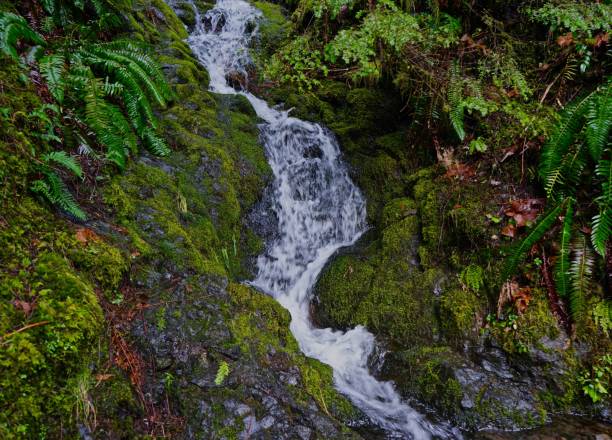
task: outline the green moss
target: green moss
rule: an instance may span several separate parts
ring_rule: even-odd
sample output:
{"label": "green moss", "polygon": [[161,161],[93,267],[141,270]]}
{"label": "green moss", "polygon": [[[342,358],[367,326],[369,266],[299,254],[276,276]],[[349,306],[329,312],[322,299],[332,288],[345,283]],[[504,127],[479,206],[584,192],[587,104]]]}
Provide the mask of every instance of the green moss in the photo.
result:
{"label": "green moss", "polygon": [[3,340],[0,354],[0,400],[3,410],[0,414],[0,433],[3,439],[30,438],[46,433],[51,436],[59,436],[63,425],[67,435],[74,430],[74,407],[77,401],[77,378],[87,373],[93,347],[101,330],[102,314],[92,287],[87,278],[75,271],[69,260],[72,251],[79,246],[73,235],[30,199],[25,198],[4,215],[5,225],[0,231],[0,264],[5,270],[0,273],[0,334]]}
{"label": "green moss", "polygon": [[284,16],[281,5],[265,1],[256,1],[253,5],[263,13],[263,18],[259,24],[259,49],[264,51],[263,57],[267,58],[285,41],[289,34],[291,26],[291,22]]}
{"label": "green moss", "polygon": [[459,410],[463,392],[459,383],[453,375],[451,365],[459,360],[449,347],[424,346],[414,348],[394,354],[394,362],[400,362],[401,368],[396,379],[399,386],[408,393],[434,406],[444,414],[448,416],[455,416]]}
{"label": "green moss", "polygon": [[413,216],[417,213],[416,208],[416,204],[413,199],[405,198],[391,200],[383,209],[380,225],[383,229],[409,216]]}
{"label": "green moss", "polygon": [[71,257],[77,268],[89,274],[94,282],[109,292],[118,289],[120,283],[124,275],[128,269],[128,265],[126,259],[117,248],[100,239],[94,239],[85,243],[79,248],[72,252]]}
{"label": "green moss", "polygon": [[482,298],[473,292],[466,288],[455,288],[451,289],[447,288],[444,291],[439,300],[439,313],[441,329],[448,338],[452,341],[460,341],[467,337],[474,336],[478,330],[475,326],[477,316],[482,313],[484,306]]}

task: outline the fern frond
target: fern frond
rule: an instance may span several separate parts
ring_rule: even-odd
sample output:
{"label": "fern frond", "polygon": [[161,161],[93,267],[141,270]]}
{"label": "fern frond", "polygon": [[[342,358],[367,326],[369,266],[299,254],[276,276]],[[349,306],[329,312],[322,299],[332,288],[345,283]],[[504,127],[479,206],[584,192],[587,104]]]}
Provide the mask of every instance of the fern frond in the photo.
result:
{"label": "fern frond", "polygon": [[83,177],[83,172],[81,167],[77,161],[73,157],[68,155],[65,151],[55,151],[50,153],[49,153],[42,156],[43,161],[47,163],[51,162],[63,167],[69,170],[78,177],[81,178]]}
{"label": "fern frond", "polygon": [[560,247],[555,268],[554,276],[558,293],[562,298],[568,298],[570,289],[569,286],[569,268],[571,244],[573,218],[574,216],[574,200],[570,199],[568,201],[563,223],[560,242]]}
{"label": "fern frond", "polygon": [[449,116],[452,125],[459,139],[463,141],[465,138],[465,132],[463,119],[464,117],[464,108],[462,103],[463,97],[463,84],[457,63],[454,63],[451,69],[451,74],[447,94],[448,102],[450,107]]}
{"label": "fern frond", "polygon": [[101,82],[99,79],[92,79],[89,84],[88,90],[85,96],[85,120],[88,126],[92,129],[100,143],[106,147],[107,151],[107,158],[123,170],[125,167],[128,153],[131,147],[129,143],[132,137],[126,137],[127,133],[122,130],[116,130],[117,126],[114,123],[114,118],[121,118],[125,119],[119,108],[107,102],[100,96]]}
{"label": "fern frond", "polygon": [[123,66],[140,85],[145,88],[149,96],[153,98],[161,108],[166,107],[166,101],[158,85],[151,78],[149,74],[142,66],[146,67],[150,71],[154,70],[154,63],[150,60],[142,53],[126,51],[117,51],[105,49],[104,46],[99,45],[92,48],[92,52],[101,58],[114,61],[119,65]]}
{"label": "fern frond", "polygon": [[148,127],[144,131],[142,137],[145,145],[148,150],[152,153],[158,156],[166,156],[170,154],[170,150],[164,140],[156,134],[154,130]]}
{"label": "fern frond", "polygon": [[600,161],[604,149],[609,141],[610,134],[610,130],[612,123],[612,80],[609,80],[607,84],[603,86],[602,90],[590,101],[586,116],[587,120],[586,131],[586,139],[589,150],[594,161]]}
{"label": "fern frond", "polygon": [[84,221],[87,217],[84,211],[79,207],[71,193],[70,193],[61,179],[54,171],[46,171],[44,174],[44,180],[38,180],[33,182],[31,186],[32,191],[45,197],[48,201],[57,206],[64,211],[79,220]]}
{"label": "fern frond", "polygon": [[49,91],[58,103],[62,104],[64,99],[64,91],[65,83],[62,77],[65,69],[65,59],[62,55],[52,54],[41,58],[39,65],[41,73],[46,80]]}
{"label": "fern frond", "polygon": [[589,94],[585,98],[569,104],[564,110],[560,121],[548,142],[544,145],[541,156],[539,174],[545,184],[545,188],[549,198],[557,186],[562,176],[560,172],[564,158],[570,146],[583,126],[584,118],[588,110],[593,94]]}
{"label": "fern frond", "polygon": [[111,51],[117,55],[121,55],[127,58],[132,62],[137,64],[146,74],[151,79],[157,90],[161,95],[165,101],[171,101],[174,97],[172,92],[161,69],[156,61],[148,55],[143,47],[131,41],[125,40],[116,40],[104,44],[103,46],[106,51]]}
{"label": "fern frond", "polygon": [[31,28],[23,17],[9,12],[0,12],[0,50],[15,60],[19,62],[19,54],[17,53],[16,44],[18,40],[25,40],[37,45],[45,45],[46,43],[42,36],[36,32]]}
{"label": "fern frond", "polygon": [[550,199],[557,200],[567,197],[574,196],[578,187],[583,172],[586,166],[587,160],[587,154],[584,149],[579,145],[575,145],[565,154],[557,169],[550,170],[549,175],[549,179],[546,183],[545,188]]}
{"label": "fern frond", "polygon": [[594,256],[583,234],[579,234],[573,244],[573,255],[571,265],[569,271],[571,279],[571,289],[569,292],[568,304],[570,313],[574,321],[579,320],[584,310],[586,296],[591,289],[591,279],[593,272],[594,260]]}
{"label": "fern frond", "polygon": [[591,240],[594,248],[599,255],[605,256],[607,242],[610,238],[612,233],[612,160],[600,160],[596,168],[596,174],[601,181],[601,195],[595,199],[599,208],[599,213],[592,218],[592,225]]}
{"label": "fern frond", "polygon": [[551,209],[544,215],[541,218],[531,230],[527,236],[520,243],[506,260],[502,273],[502,280],[505,281],[513,274],[514,274],[519,264],[528,250],[539,240],[543,237],[545,233],[549,230],[556,221],[566,202],[565,200]]}

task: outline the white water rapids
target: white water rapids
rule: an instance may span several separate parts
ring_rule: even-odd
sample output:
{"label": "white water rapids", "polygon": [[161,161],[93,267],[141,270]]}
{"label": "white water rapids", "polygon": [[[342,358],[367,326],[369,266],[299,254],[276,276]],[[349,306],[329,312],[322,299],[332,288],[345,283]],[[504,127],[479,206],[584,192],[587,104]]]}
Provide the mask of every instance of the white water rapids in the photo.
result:
{"label": "white water rapids", "polygon": [[252,285],[271,295],[291,313],[291,329],[304,353],[333,367],[336,388],[393,438],[420,439],[457,437],[458,433],[433,425],[401,400],[392,383],[379,381],[370,374],[367,361],[375,346],[374,336],[361,326],[345,332],[313,327],[308,316],[312,288],[325,263],[339,248],[353,244],[366,229],[364,197],[350,179],[340,157],[339,147],[333,136],[320,125],[290,117],[287,111],[277,110],[247,91],[236,91],[227,81],[228,74],[246,75],[245,68],[249,65],[248,44],[256,29],[261,13],[244,0],[218,0],[215,7],[202,16],[196,11],[197,25],[187,42],[210,74],[210,90],[217,93],[243,95],[250,101],[259,117],[265,121],[260,127],[266,154],[274,175],[274,209],[279,220],[278,235],[258,261],[258,274]]}

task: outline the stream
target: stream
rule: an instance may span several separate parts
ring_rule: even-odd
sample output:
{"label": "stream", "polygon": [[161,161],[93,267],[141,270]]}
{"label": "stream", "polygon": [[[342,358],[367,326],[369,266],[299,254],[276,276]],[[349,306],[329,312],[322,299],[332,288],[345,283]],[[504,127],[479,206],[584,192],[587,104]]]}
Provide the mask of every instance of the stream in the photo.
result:
{"label": "stream", "polygon": [[222,94],[240,94],[248,99],[263,122],[260,126],[261,137],[273,174],[274,210],[278,219],[278,234],[257,261],[258,275],[250,284],[273,297],[290,312],[292,319],[290,327],[303,353],[332,366],[336,387],[392,439],[461,438],[459,432],[448,427],[434,424],[401,400],[392,382],[378,381],[369,371],[368,360],[376,345],[375,337],[361,325],[345,332],[314,327],[310,320],[309,306],[314,283],[328,260],[339,248],[353,244],[367,228],[365,200],[360,191],[351,180],[342,159],[338,144],[331,132],[320,125],[291,117],[288,111],[270,107],[266,102],[245,90],[237,91],[227,81],[228,74],[247,77],[246,69],[250,62],[248,50],[250,40],[257,31],[257,22],[262,13],[244,0],[218,0],[215,7],[202,16],[195,6],[196,27],[188,39],[188,44],[210,75],[210,91]]}

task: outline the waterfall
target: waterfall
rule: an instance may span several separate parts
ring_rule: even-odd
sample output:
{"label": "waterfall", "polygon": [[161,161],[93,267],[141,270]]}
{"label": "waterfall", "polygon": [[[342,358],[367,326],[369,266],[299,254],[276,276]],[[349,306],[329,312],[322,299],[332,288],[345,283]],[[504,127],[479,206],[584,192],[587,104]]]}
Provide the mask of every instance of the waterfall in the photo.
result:
{"label": "waterfall", "polygon": [[427,439],[434,437],[451,438],[460,436],[456,431],[434,425],[400,399],[393,383],[379,381],[369,373],[368,359],[375,346],[375,337],[360,325],[346,332],[316,328],[310,323],[309,306],[313,285],[328,259],[340,248],[353,244],[366,229],[364,197],[351,180],[341,159],[338,144],[333,135],[320,125],[289,116],[289,112],[272,108],[264,101],[245,90],[237,91],[227,83],[228,74],[247,77],[246,68],[249,64],[248,43],[256,31],[261,12],[244,0],[218,0],[215,7],[202,16],[196,8],[197,25],[187,42],[210,74],[210,90],[217,93],[243,95],[250,101],[259,117],[264,121],[260,128],[265,151],[274,176],[274,209],[278,218],[278,235],[258,259],[258,275],[251,285],[272,296],[291,313],[291,330],[305,355],[318,359],[333,367],[335,386],[392,438]]}

